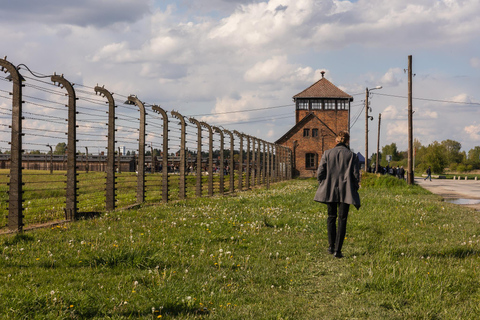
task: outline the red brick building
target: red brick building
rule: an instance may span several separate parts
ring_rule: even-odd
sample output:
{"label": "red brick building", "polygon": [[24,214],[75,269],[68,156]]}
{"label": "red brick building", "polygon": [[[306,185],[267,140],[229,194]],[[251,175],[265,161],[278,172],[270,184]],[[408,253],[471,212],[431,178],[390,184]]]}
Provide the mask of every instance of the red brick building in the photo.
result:
{"label": "red brick building", "polygon": [[322,72],[322,78],[308,88],[292,97],[295,103],[295,114],[296,124],[275,143],[286,146],[293,150],[293,171],[294,175],[302,177],[311,177],[315,175],[320,159],[324,151],[335,147],[335,137],[338,132],[344,130],[349,131],[350,113],[350,104],[353,100],[353,97],[349,95],[324,78],[324,72]]}

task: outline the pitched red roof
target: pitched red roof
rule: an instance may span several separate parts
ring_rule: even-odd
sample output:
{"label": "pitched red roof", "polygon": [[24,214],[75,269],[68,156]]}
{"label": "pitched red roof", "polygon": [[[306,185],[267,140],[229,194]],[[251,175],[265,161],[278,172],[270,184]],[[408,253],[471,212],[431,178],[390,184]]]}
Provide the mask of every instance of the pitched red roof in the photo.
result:
{"label": "pitched red roof", "polygon": [[309,113],[301,120],[297,123],[286,133],[276,141],[274,142],[277,144],[281,144],[290,139],[292,135],[306,124],[315,118],[319,121],[328,129],[327,134],[329,134],[335,137],[337,134],[324,122],[313,113]]}
{"label": "pitched red roof", "polygon": [[326,79],[322,77],[321,79],[306,89],[294,96],[293,97],[294,99],[299,98],[341,98],[353,100],[353,97],[349,95],[337,87]]}

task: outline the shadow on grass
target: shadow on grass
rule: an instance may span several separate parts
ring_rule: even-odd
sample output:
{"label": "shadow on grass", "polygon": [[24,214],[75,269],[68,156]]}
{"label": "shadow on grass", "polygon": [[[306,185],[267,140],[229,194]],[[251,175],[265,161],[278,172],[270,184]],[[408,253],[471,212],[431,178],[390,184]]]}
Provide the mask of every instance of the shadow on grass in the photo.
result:
{"label": "shadow on grass", "polygon": [[77,212],[75,215],[75,219],[78,220],[84,220],[98,218],[103,213],[99,212]]}
{"label": "shadow on grass", "polygon": [[428,252],[424,253],[424,256],[427,256],[443,258],[456,258],[461,259],[466,258],[472,256],[478,256],[480,253],[480,251],[468,248],[453,248],[445,250],[441,252],[436,252],[430,253]]}
{"label": "shadow on grass", "polygon": [[17,233],[16,235],[11,238],[7,238],[3,243],[4,246],[8,246],[15,245],[19,243],[25,243],[34,241],[35,239],[32,235],[28,235],[24,233]]}
{"label": "shadow on grass", "polygon": [[[209,310],[205,308],[199,308],[182,304],[176,304],[172,303],[163,306],[160,312],[155,312],[153,315],[151,309],[147,309],[142,311],[128,311],[128,310],[110,313],[109,316],[116,317],[116,316],[128,318],[135,318],[152,316],[156,318],[160,315],[172,317],[192,315],[198,316],[209,315]],[[106,315],[96,310],[86,310],[86,312],[78,312],[81,317],[86,318],[92,318]]]}
{"label": "shadow on grass", "polygon": [[[152,313],[152,308],[144,308],[144,310],[131,310],[128,305],[124,306],[118,306],[112,310],[105,310],[104,306],[99,306],[94,303],[90,303],[79,306],[77,301],[75,309],[66,312],[66,314],[71,314],[71,318],[89,319],[96,318],[126,318],[130,319],[135,318],[158,318],[160,315],[172,317],[185,316],[193,316],[196,318],[201,318],[208,315],[210,312],[207,308],[191,306],[184,303],[177,304],[173,302],[165,304],[160,308],[154,308],[157,310]],[[43,297],[36,297],[27,305],[23,306],[17,310],[23,310],[22,315],[26,318],[41,314],[51,314],[49,298]]]}

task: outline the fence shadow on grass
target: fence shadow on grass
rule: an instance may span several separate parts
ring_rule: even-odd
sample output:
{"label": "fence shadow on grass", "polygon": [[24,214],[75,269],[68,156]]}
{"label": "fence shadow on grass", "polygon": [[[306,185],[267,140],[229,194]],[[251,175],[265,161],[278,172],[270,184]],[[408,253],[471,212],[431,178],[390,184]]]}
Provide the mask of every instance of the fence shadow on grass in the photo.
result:
{"label": "fence shadow on grass", "polygon": [[428,256],[432,257],[445,258],[454,258],[463,259],[472,256],[477,256],[480,254],[480,250],[476,250],[469,248],[462,248],[456,247],[458,248],[453,248],[441,251],[442,252],[426,252],[422,255],[426,257]]}
{"label": "fence shadow on grass", "polygon": [[[142,311],[134,312],[129,312],[127,311],[116,314],[121,317],[129,318],[134,317],[147,317],[151,314],[155,319],[160,315],[174,317],[191,315],[189,316],[204,316],[209,314],[210,312],[207,308],[203,307],[188,306],[184,303],[178,304],[171,303],[167,304],[163,304],[161,310],[156,309],[152,314],[152,309]],[[101,314],[90,314],[81,315],[87,317],[104,316]],[[158,303],[161,304],[161,302]]]}

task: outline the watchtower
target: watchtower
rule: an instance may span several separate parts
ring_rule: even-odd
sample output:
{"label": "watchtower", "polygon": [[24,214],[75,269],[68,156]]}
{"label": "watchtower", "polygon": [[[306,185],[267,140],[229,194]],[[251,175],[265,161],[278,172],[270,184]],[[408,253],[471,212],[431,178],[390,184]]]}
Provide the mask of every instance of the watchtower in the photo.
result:
{"label": "watchtower", "polygon": [[292,97],[295,104],[295,116],[296,124],[289,131],[276,141],[276,143],[290,147],[293,151],[293,168],[296,175],[302,177],[310,177],[314,176],[318,166],[319,161],[324,151],[335,147],[335,137],[338,132],[344,130],[349,131],[350,123],[350,105],[354,98],[337,87],[324,77],[325,73],[322,71],[320,80],[301,92]]}

